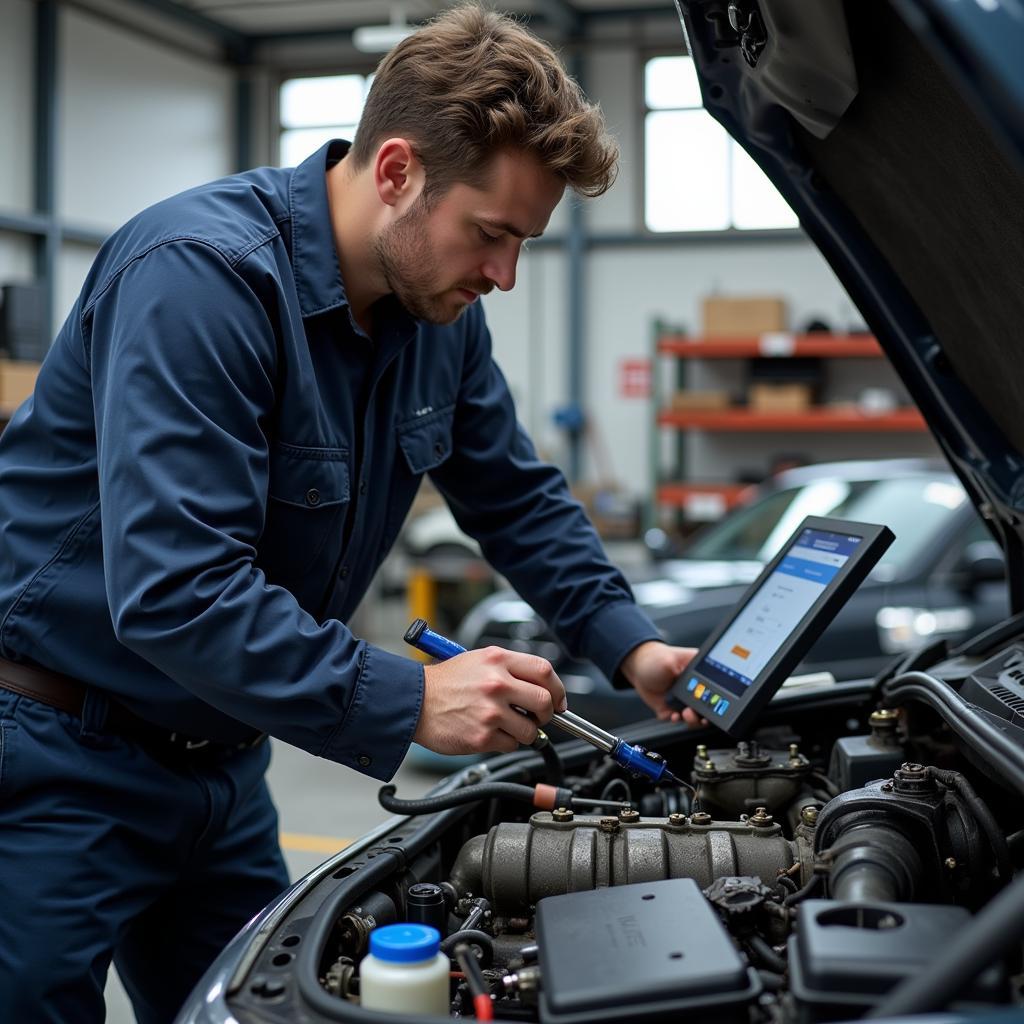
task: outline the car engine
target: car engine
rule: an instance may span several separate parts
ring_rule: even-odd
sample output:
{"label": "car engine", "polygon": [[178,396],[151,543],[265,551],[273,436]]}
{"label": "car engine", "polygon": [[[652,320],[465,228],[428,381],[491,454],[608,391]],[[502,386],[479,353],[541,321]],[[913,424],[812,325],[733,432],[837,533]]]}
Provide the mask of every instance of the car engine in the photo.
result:
{"label": "car engine", "polygon": [[[232,1006],[239,1020],[293,1020],[299,1003],[307,1020],[400,1020],[359,1008],[359,966],[374,927],[404,921],[433,924],[444,937],[441,950],[452,958],[451,1011],[455,1016],[571,1024],[587,1021],[726,1021],[806,1024],[940,1009],[966,1012],[1024,1006],[1021,928],[1005,922],[1009,900],[1022,901],[1013,878],[1024,860],[1024,647],[996,635],[947,655],[941,644],[876,680],[778,695],[749,739],[735,743],[717,731],[654,722],[632,734],[666,757],[683,785],[651,785],[580,744],[500,757],[455,776],[440,794],[408,803],[414,812],[378,833],[373,843],[327,862],[332,871],[281,920],[244,979],[239,977]],[[541,810],[487,789],[495,782],[533,784],[568,797],[560,805]],[[936,968],[953,955],[957,963],[935,980]],[[296,956],[294,971],[276,970]]]}

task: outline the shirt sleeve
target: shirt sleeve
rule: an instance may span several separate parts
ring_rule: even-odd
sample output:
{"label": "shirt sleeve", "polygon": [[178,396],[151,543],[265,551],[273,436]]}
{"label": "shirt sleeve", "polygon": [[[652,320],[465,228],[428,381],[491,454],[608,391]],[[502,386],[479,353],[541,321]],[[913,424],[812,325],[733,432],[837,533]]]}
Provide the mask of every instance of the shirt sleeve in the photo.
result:
{"label": "shirt sleeve", "polygon": [[467,311],[466,355],[455,415],[453,456],[431,474],[462,528],[479,542],[486,558],[541,615],[574,656],[588,656],[617,687],[628,685],[619,671],[622,660],[637,644],[661,637],[650,619],[636,604],[623,574],[609,562],[597,535],[580,504],[571,495],[562,472],[539,459],[533,445],[516,418],[514,404],[503,376],[492,358],[490,335],[478,305]]}
{"label": "shirt sleeve", "polygon": [[275,397],[275,332],[258,297],[232,264],[202,242],[177,241],[160,245],[123,269],[87,309],[82,323],[93,384],[106,596],[118,640],[203,701],[261,731],[385,781],[393,776],[412,739],[422,703],[422,667],[356,639],[340,620],[317,621],[283,588],[269,584],[254,561],[265,518],[269,470],[269,440]]}

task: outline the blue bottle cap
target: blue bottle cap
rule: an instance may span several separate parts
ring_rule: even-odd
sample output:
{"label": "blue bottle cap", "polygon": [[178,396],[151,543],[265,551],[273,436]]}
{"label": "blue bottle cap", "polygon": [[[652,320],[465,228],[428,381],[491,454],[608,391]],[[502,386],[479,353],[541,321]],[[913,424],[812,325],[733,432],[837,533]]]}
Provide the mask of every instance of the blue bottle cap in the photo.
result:
{"label": "blue bottle cap", "polygon": [[370,933],[370,953],[379,959],[390,962],[403,963],[416,962],[432,959],[439,951],[441,938],[440,933],[436,928],[426,925],[409,923],[388,925],[377,928]]}

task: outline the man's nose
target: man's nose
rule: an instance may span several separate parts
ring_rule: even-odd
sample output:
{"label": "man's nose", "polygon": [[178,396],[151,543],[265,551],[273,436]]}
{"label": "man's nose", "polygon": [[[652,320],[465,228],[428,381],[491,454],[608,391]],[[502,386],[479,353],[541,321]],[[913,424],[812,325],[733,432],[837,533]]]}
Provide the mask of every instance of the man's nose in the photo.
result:
{"label": "man's nose", "polygon": [[518,244],[515,249],[491,256],[482,268],[483,274],[489,281],[493,281],[498,290],[509,291],[515,286],[519,249]]}

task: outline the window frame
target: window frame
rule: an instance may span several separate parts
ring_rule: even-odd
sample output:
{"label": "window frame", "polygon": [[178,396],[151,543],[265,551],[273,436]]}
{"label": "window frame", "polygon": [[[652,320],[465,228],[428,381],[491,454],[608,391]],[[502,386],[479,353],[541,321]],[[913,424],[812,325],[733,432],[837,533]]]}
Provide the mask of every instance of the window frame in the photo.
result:
{"label": "window frame", "polygon": [[[743,240],[756,241],[784,241],[807,238],[799,223],[794,227],[742,229],[731,225],[727,228],[711,230],[705,229],[690,231],[658,231],[650,229],[646,220],[646,173],[648,158],[646,143],[646,119],[651,110],[647,105],[646,88],[646,68],[649,61],[659,57],[681,57],[692,56],[689,52],[674,48],[650,47],[637,50],[638,61],[634,80],[637,84],[635,111],[637,111],[634,144],[639,154],[635,209],[638,232],[643,238],[680,242],[690,241],[704,243],[717,241],[726,242]],[[731,193],[732,159],[729,163],[730,213],[731,218]],[[697,109],[693,108],[669,108],[674,109]]]}
{"label": "window frame", "polygon": [[274,166],[281,166],[281,139],[284,132],[290,130],[283,125],[281,107],[281,91],[286,81],[302,78],[317,78],[334,77],[342,75],[361,75],[364,79],[375,73],[379,62],[369,57],[367,60],[330,66],[318,65],[280,68],[275,76],[269,112],[272,120],[272,139]]}

